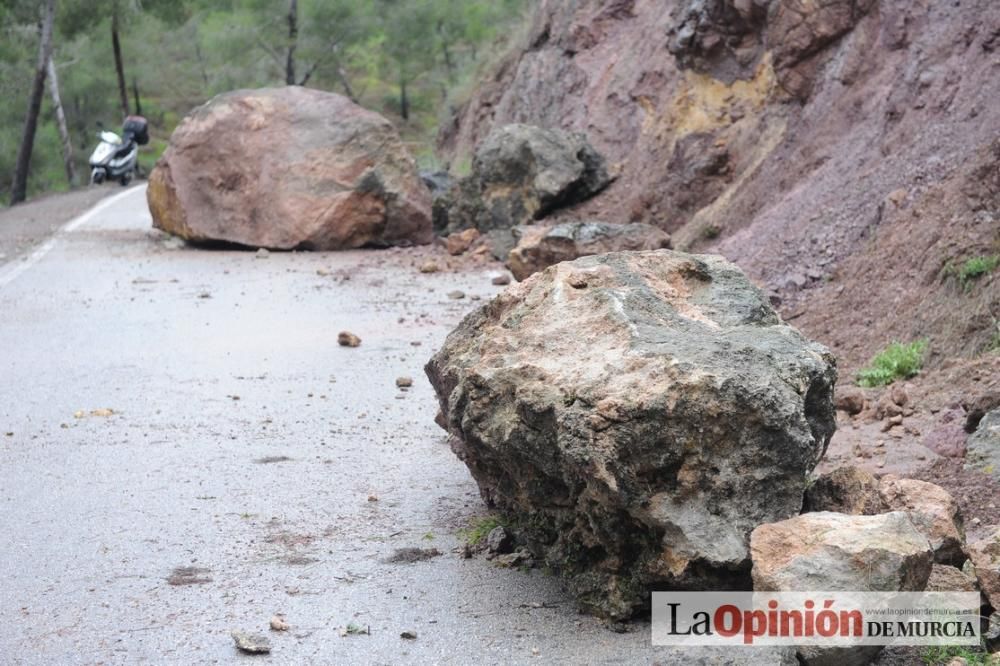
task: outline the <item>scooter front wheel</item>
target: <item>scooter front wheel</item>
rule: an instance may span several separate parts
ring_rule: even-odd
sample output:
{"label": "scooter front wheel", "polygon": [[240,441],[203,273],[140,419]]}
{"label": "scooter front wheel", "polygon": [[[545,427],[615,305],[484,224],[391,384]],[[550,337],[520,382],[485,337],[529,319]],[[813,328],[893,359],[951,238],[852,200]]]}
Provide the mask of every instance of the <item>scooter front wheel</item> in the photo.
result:
{"label": "scooter front wheel", "polygon": [[99,185],[103,183],[106,175],[104,171],[100,169],[95,169],[91,175],[91,184],[95,185]]}

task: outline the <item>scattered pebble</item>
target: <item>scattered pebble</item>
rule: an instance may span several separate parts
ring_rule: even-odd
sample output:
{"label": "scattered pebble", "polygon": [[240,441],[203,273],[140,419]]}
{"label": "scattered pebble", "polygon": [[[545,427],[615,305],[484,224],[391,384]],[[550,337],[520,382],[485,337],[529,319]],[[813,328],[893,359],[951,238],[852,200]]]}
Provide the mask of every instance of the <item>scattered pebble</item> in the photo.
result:
{"label": "scattered pebble", "polygon": [[455,290],[448,292],[447,297],[453,300],[457,300],[465,298],[465,293],[460,290]]}
{"label": "scattered pebble", "polygon": [[379,499],[377,495],[372,494],[368,495],[367,500],[369,502],[378,502]]}
{"label": "scattered pebble", "polygon": [[270,253],[266,248],[259,248],[256,252],[256,258],[260,259],[269,257]]}
{"label": "scattered pebble", "polygon": [[410,388],[413,384],[413,378],[406,376],[401,376],[396,378],[395,383],[397,387],[402,388]]}
{"label": "scattered pebble", "polygon": [[233,631],[231,635],[235,643],[237,649],[248,654],[268,654],[271,650],[270,641],[264,636],[238,631]]}
{"label": "scattered pebble", "polygon": [[351,332],[345,331],[341,331],[338,335],[337,341],[340,346],[353,347],[358,347],[361,343],[361,338]]}
{"label": "scattered pebble", "polygon": [[198,298],[201,299],[208,299],[212,298],[212,297],[211,293],[207,292],[202,292],[198,294]]}
{"label": "scattered pebble", "polygon": [[403,631],[400,635],[401,639],[411,640],[415,640],[417,637],[417,633],[414,631]]}
{"label": "scattered pebble", "polygon": [[321,268],[316,270],[317,275],[322,277],[329,276],[330,272],[325,269]]}
{"label": "scattered pebble", "polygon": [[492,278],[492,284],[498,286],[502,286],[510,284],[512,278],[507,274],[502,274]]}
{"label": "scattered pebble", "polygon": [[440,270],[438,264],[434,261],[427,261],[421,265],[419,269],[421,273],[435,273]]}
{"label": "scattered pebble", "polygon": [[271,630],[276,631],[287,631],[290,627],[290,626],[281,615],[275,615],[271,617],[269,624]]}

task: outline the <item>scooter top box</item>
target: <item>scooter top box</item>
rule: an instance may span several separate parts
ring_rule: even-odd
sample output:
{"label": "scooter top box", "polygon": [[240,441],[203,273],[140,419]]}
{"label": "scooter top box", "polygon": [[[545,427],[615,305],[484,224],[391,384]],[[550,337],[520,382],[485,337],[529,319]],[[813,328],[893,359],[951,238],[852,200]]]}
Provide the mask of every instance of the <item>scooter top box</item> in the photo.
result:
{"label": "scooter top box", "polygon": [[123,134],[131,134],[136,143],[140,145],[145,145],[149,143],[148,122],[144,117],[135,115],[129,115],[126,119],[123,125]]}

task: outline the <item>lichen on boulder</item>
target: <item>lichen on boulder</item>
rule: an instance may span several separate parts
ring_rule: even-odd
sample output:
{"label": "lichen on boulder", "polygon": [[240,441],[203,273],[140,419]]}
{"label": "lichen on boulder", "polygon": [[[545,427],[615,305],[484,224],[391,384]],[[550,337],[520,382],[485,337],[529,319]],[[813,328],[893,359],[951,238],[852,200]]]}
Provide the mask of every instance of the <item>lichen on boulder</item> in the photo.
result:
{"label": "lichen on boulder", "polygon": [[749,589],[749,534],[757,525],[789,518],[800,511],[808,476],[825,450],[836,425],[832,397],[837,369],[830,353],[782,322],[761,293],[735,265],[719,257],[660,250],[603,254],[557,264],[512,287],[467,317],[425,367],[441,405],[440,423],[448,430],[453,449],[471,470],[486,503],[518,519],[522,537],[535,555],[566,576],[584,610],[614,618],[626,618],[648,606],[651,587]]}

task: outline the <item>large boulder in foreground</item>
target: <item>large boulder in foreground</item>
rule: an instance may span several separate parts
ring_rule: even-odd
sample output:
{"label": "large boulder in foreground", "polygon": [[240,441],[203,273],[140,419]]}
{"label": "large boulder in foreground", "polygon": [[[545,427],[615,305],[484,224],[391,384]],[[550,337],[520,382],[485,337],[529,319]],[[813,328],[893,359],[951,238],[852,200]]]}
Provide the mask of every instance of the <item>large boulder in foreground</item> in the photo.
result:
{"label": "large boulder in foreground", "polygon": [[[791,519],[758,527],[751,535],[754,591],[832,591],[885,592],[924,590],[932,571],[933,553],[925,536],[913,526],[908,513],[896,511],[878,515],[848,515],[831,512],[808,513]],[[841,664],[845,666],[868,665],[883,646],[822,647],[804,646],[799,648],[799,656],[803,663],[813,665]]]}
{"label": "large boulder in foreground", "polygon": [[630,616],[648,604],[650,587],[744,589],[749,583],[749,533],[759,525],[799,513],[808,475],[824,452],[836,425],[832,397],[836,371],[832,355],[782,322],[767,301],[736,266],[721,258],[661,250],[604,254],[557,264],[510,288],[465,318],[425,368],[441,405],[440,423],[450,432],[453,449],[469,467],[487,504],[514,517],[533,553],[567,576],[584,610],[616,618]]}
{"label": "large boulder in foreground", "polygon": [[670,247],[670,235],[655,226],[640,223],[624,224],[614,224],[596,221],[577,221],[553,225],[525,225],[514,228],[514,233],[519,243],[508,253],[507,265],[516,279],[521,280],[554,264],[586,256],[610,252],[656,250]]}
{"label": "large boulder in foreground", "polygon": [[393,126],[385,119],[339,95],[295,86],[275,89],[241,90],[220,95],[194,110],[174,131],[168,148],[150,175],[147,198],[155,227],[192,241],[221,241],[253,247],[327,250],[386,245],[423,244],[432,239],[430,194]]}

